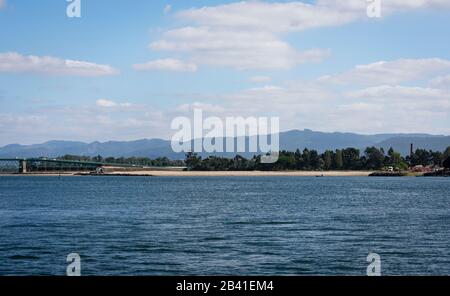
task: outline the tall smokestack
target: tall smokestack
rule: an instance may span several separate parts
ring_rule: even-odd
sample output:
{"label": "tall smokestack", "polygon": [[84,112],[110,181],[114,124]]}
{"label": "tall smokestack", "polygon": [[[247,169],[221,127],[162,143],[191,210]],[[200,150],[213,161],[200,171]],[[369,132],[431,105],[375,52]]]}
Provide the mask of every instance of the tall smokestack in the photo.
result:
{"label": "tall smokestack", "polygon": [[414,154],[414,147],[413,143],[411,143],[410,148],[410,157],[412,158]]}

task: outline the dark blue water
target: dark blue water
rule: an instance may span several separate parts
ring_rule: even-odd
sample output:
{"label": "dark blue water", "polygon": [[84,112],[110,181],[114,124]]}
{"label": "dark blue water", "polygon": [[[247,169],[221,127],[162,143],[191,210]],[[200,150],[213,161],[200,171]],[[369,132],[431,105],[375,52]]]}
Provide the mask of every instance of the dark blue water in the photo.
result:
{"label": "dark blue water", "polygon": [[82,275],[266,275],[337,275],[366,275],[366,257],[371,252],[377,252],[382,258],[382,273],[388,275],[405,275],[423,274],[450,275],[450,178],[312,178],[290,177],[191,177],[178,178],[148,177],[123,178],[119,177],[69,177],[60,179],[49,177],[0,177],[0,275],[64,275],[66,270],[66,255],[73,252],[79,253],[82,259]]}

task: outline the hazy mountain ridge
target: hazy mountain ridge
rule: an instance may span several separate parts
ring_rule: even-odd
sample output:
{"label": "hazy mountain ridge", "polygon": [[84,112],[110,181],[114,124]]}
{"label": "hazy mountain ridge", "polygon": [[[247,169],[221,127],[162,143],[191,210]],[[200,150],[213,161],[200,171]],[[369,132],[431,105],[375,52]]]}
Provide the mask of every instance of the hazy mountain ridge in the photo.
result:
{"label": "hazy mountain ridge", "polygon": [[[350,133],[336,133],[317,132],[309,130],[294,130],[280,133],[280,149],[294,151],[298,148],[302,150],[305,148],[318,150],[320,153],[327,149],[333,150],[351,147],[363,149],[369,146],[383,147],[386,150],[392,147],[406,156],[409,152],[411,142],[417,148],[436,150],[443,151],[450,146],[450,136],[419,134],[387,134],[365,135]],[[142,139],[133,141],[116,141],[87,143],[70,141],[50,141],[45,143],[32,145],[24,145],[12,144],[0,148],[0,158],[31,157],[55,157],[69,154],[76,155],[95,156],[97,155],[119,157],[148,157],[152,158],[163,157],[168,157],[174,159],[180,159],[184,158],[184,153],[173,153],[170,141],[159,139]],[[219,155],[232,156],[235,153],[215,153]],[[239,153],[249,157],[252,153]],[[208,154],[201,154],[205,156]]]}

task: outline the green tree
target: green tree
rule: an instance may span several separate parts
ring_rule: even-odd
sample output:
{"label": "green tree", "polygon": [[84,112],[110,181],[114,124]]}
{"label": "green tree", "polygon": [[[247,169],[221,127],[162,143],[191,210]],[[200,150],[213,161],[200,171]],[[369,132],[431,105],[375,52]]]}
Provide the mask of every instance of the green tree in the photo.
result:
{"label": "green tree", "polygon": [[294,155],[295,161],[295,165],[297,170],[302,170],[304,167],[304,162],[302,156],[302,154],[299,149],[297,149]]}
{"label": "green tree", "polygon": [[369,169],[373,170],[377,170],[381,169],[384,165],[385,158],[384,151],[381,150],[374,147],[370,147],[365,150],[366,160],[366,168]]}
{"label": "green tree", "polygon": [[277,170],[294,170],[296,166],[295,161],[295,155],[294,153],[290,153],[286,151],[282,151],[279,156],[279,158],[277,162],[274,167]]}
{"label": "green tree", "polygon": [[394,167],[395,168],[403,170],[407,169],[408,167],[407,163],[404,160],[400,153],[396,152],[391,148],[388,152],[388,160],[387,164]]}
{"label": "green tree", "polygon": [[435,151],[435,152],[430,151],[431,156],[433,165],[437,166],[441,166],[443,162],[445,159],[445,157],[443,153],[439,151]]}
{"label": "green tree", "polygon": [[341,170],[343,167],[343,157],[342,150],[336,150],[336,152],[334,160],[334,168],[338,170]]}
{"label": "green tree", "polygon": [[358,149],[352,148],[348,148],[343,150],[342,151],[343,167],[345,170],[349,170],[360,169],[360,152]]}
{"label": "green tree", "polygon": [[310,169],[315,170],[319,170],[323,169],[323,161],[316,150],[311,150],[310,153],[309,158],[310,156]]}
{"label": "green tree", "polygon": [[447,147],[444,153],[444,158],[446,158],[450,157],[450,146],[448,147]]}
{"label": "green tree", "polygon": [[103,157],[100,155],[97,156],[92,158],[92,161],[97,162],[103,162]]}
{"label": "green tree", "polygon": [[108,163],[117,163],[115,158],[113,157],[107,157],[106,159],[105,157],[105,162]]}
{"label": "green tree", "polygon": [[190,152],[186,154],[185,164],[186,164],[188,170],[196,170],[200,169],[201,163],[202,165],[202,161],[201,157],[198,157],[198,155],[194,153]]}
{"label": "green tree", "polygon": [[303,169],[308,170],[312,169],[311,168],[310,152],[306,147],[303,151],[302,155],[303,163]]}
{"label": "green tree", "polygon": [[323,155],[322,157],[323,161],[323,166],[324,170],[331,170],[333,165],[333,152],[329,150],[326,150]]}
{"label": "green tree", "polygon": [[449,169],[450,169],[450,156],[448,157],[447,157],[445,161],[443,163],[444,168]]}
{"label": "green tree", "polygon": [[432,156],[430,152],[426,150],[422,149],[417,149],[410,160],[412,166],[422,165],[425,166],[432,164]]}

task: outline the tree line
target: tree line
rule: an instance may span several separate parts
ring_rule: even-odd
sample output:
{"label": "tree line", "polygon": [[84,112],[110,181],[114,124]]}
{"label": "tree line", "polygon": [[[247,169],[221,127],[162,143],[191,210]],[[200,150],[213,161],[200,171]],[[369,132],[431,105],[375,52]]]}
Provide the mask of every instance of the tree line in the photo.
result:
{"label": "tree line", "polygon": [[430,165],[443,167],[447,167],[450,162],[450,147],[447,148],[445,152],[439,152],[428,150],[418,149],[410,156],[404,157],[399,153],[390,148],[386,153],[383,148],[369,147],[362,152],[357,148],[338,149],[334,151],[328,150],[321,154],[315,150],[304,149],[302,152],[298,149],[294,152],[284,150],[280,152],[278,162],[271,164],[267,164],[261,163],[261,156],[255,156],[251,159],[247,159],[239,155],[233,158],[227,158],[215,156],[203,158],[194,153],[187,153],[185,163],[187,170],[198,171],[251,171],[255,170],[268,171],[299,170],[309,171],[352,170],[381,170],[387,167],[391,167],[395,170],[400,171],[419,165],[428,166]]}
{"label": "tree line", "polygon": [[95,162],[111,164],[128,165],[145,166],[162,167],[174,166],[172,167],[181,167],[185,166],[184,160],[172,160],[166,157],[162,157],[154,159],[149,158],[145,157],[127,157],[129,158],[121,157],[116,158],[114,157],[103,157],[99,155],[94,157],[84,156],[68,155],[56,158],[59,160],[80,161],[87,162]]}
{"label": "tree line", "polygon": [[333,151],[328,149],[324,153],[320,153],[315,150],[304,149],[302,152],[298,149],[294,152],[284,150],[280,152],[278,162],[271,164],[267,164],[261,163],[261,156],[254,156],[248,159],[238,155],[233,158],[229,158],[214,156],[203,158],[194,153],[187,153],[185,160],[172,160],[166,157],[162,157],[154,159],[143,157],[104,157],[99,155],[94,157],[87,156],[65,155],[56,159],[63,160],[106,163],[110,164],[161,167],[181,167],[185,166],[187,170],[198,171],[252,171],[256,170],[267,171],[299,170],[310,171],[351,170],[380,170],[387,167],[393,167],[395,171],[406,170],[410,167],[419,165],[428,166],[430,165],[450,168],[450,146],[443,152],[421,149],[417,149],[412,156],[403,157],[402,155],[391,148],[386,152],[383,148],[369,147],[362,152],[358,149],[354,148],[338,149]]}

